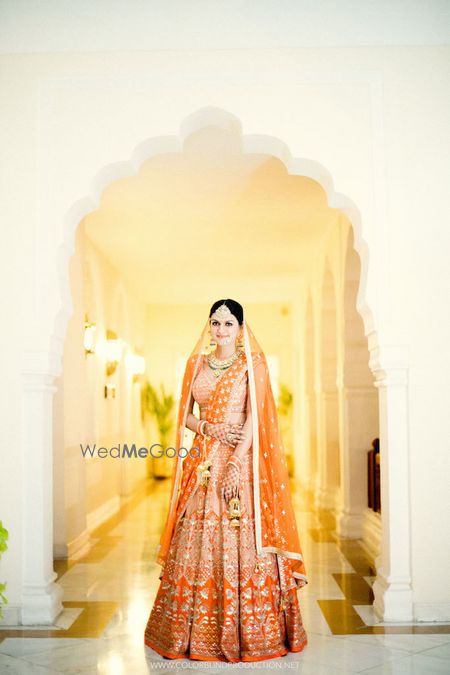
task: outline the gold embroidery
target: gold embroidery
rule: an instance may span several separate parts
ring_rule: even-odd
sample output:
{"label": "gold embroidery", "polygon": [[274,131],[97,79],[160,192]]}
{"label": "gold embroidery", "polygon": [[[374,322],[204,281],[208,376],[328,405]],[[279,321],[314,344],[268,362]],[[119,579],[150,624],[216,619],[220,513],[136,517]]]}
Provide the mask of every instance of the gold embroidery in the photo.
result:
{"label": "gold embroidery", "polygon": [[[240,499],[240,527],[233,527],[228,517],[228,508],[220,492],[227,461],[234,451],[234,447],[208,439],[208,455],[211,462],[207,484],[198,490],[197,471],[200,460],[189,455],[184,459],[181,493],[184,497],[178,506],[178,516],[158,592],[145,629],[145,644],[168,658],[186,657],[228,661],[253,661],[285,655],[288,651],[301,651],[307,643],[307,636],[304,628],[297,595],[297,585],[287,559],[275,553],[256,554],[255,545],[255,523],[253,507],[253,480],[251,447],[243,458],[239,489]],[[230,407],[245,412],[247,392],[246,364],[239,359],[230,370],[233,381],[229,391],[214,391],[215,384],[199,374],[193,385],[194,398],[204,406],[207,402],[208,420],[213,416],[220,422],[225,421]],[[220,407],[216,407],[216,399],[220,396],[222,400]]]}

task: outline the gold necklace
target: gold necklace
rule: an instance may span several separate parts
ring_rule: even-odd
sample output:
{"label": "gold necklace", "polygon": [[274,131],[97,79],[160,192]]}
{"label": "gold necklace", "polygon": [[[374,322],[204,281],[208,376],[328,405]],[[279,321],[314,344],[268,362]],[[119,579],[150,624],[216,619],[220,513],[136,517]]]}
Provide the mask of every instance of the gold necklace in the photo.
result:
{"label": "gold necklace", "polygon": [[223,371],[231,366],[239,357],[243,353],[242,350],[238,350],[231,356],[226,359],[220,360],[211,353],[208,357],[208,362],[211,369],[217,378]]}

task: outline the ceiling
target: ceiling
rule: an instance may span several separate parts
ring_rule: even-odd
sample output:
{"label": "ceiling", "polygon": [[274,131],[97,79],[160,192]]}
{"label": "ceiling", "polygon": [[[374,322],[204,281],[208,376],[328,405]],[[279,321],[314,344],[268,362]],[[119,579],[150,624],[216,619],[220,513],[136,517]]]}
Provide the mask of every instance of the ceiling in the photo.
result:
{"label": "ceiling", "polygon": [[103,192],[99,208],[85,217],[84,226],[88,237],[146,303],[172,303],[207,299],[222,291],[243,297],[242,288],[246,287],[248,299],[256,300],[262,293],[266,299],[280,299],[314,254],[328,228],[336,223],[339,211],[328,208],[324,189],[311,178],[289,175],[284,164],[273,156],[261,154],[241,154],[241,136],[229,130],[210,126],[191,134],[185,141],[182,152],[157,155],[144,162],[137,175],[114,181]]}

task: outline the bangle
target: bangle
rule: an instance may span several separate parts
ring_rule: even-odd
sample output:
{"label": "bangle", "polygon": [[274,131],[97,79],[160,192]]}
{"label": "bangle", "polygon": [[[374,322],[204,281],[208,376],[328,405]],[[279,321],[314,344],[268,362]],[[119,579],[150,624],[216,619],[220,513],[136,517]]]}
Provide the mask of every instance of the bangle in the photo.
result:
{"label": "bangle", "polygon": [[233,455],[228,459],[228,463],[230,463],[234,465],[240,471],[242,471],[242,464],[240,459],[234,455]]}
{"label": "bangle", "polygon": [[203,436],[205,435],[203,431],[204,426],[207,422],[207,420],[203,420],[199,419],[197,423],[196,430],[197,434],[203,435]]}

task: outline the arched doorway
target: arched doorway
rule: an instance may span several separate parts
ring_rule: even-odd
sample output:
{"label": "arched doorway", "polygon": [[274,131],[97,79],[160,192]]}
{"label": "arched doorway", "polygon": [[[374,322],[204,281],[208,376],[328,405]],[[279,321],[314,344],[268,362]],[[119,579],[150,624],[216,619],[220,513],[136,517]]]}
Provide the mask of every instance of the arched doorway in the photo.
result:
{"label": "arched doorway", "polygon": [[[289,176],[302,176],[317,184],[327,197],[328,204],[348,215],[355,232],[355,245],[361,257],[363,280],[367,279],[368,269],[368,256],[361,235],[361,224],[358,219],[358,212],[349,199],[334,193],[331,178],[323,167],[309,160],[291,158],[284,144],[277,139],[266,139],[256,136],[241,136],[239,121],[227,112],[208,107],[188,117],[182,124],[180,137],[152,139],[139,146],[130,161],[106,167],[95,180],[93,193],[97,196],[84,198],[70,209],[67,220],[65,243],[61,250],[59,263],[62,294],[62,308],[55,320],[54,338],[48,350],[52,362],[60,360],[67,321],[72,305],[67,285],[67,266],[72,250],[73,233],[79,220],[97,207],[98,195],[106,185],[125,176],[134,175],[138,166],[148,159],[166,153],[178,153],[183,150],[183,144],[200,129],[209,127],[226,129],[227,133],[237,134],[239,141],[233,148],[243,149],[242,155],[262,154],[265,146],[267,154],[283,162]],[[391,382],[386,377],[373,317],[363,297],[360,306],[371,353],[370,365],[377,378],[378,386],[385,389],[383,399],[387,407],[380,406],[384,417],[381,421],[382,434],[389,434],[390,413],[399,406],[391,407],[391,399],[387,396]],[[46,565],[37,571],[37,584],[46,588],[46,595],[53,595],[54,601],[42,603],[42,614],[55,616],[59,608],[58,601],[59,590],[50,588],[47,580],[51,575],[50,553],[52,544],[47,533],[38,527],[39,544],[45,552]],[[405,558],[400,561],[402,577],[397,590],[395,578],[386,584],[386,575],[380,582],[378,590],[382,598],[399,590],[405,591]],[[47,384],[38,391],[42,398],[40,410],[46,422],[41,426],[47,430],[52,414],[48,401],[53,389]],[[391,615],[383,609],[390,604],[380,600],[381,612],[387,616],[405,616],[410,610],[410,598],[403,592],[394,610]],[[391,556],[393,539],[383,539],[383,569],[395,569],[398,559]],[[35,406],[25,406],[25,417],[32,431],[38,431],[36,423]],[[395,490],[390,474],[390,465],[386,463],[387,480],[383,480],[384,490]],[[36,516],[28,508],[25,514],[28,528],[36,522]],[[38,521],[50,516],[48,504],[42,504]],[[396,427],[406,428],[406,407]],[[402,501],[402,518],[408,515],[407,502]],[[403,544],[409,551],[409,533],[402,537]],[[25,548],[24,559],[30,559],[30,551]],[[392,514],[386,512],[385,519],[392,520]],[[410,581],[406,581],[406,590],[410,592]],[[406,446],[402,439],[402,457]],[[398,530],[393,522],[392,532]],[[364,294],[364,284],[362,284],[362,297]],[[52,368],[50,378],[54,376]],[[47,438],[41,442],[49,442]]]}

